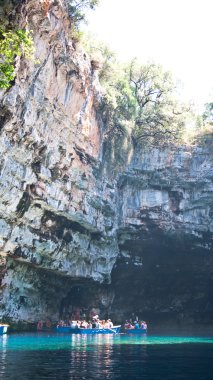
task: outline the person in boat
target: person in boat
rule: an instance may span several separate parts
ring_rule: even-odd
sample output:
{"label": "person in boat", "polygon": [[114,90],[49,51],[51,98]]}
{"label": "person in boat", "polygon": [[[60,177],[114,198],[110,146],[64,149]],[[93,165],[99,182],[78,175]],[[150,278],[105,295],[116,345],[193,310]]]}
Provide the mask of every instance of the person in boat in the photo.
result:
{"label": "person in boat", "polygon": [[73,329],[77,328],[76,323],[76,321],[72,321],[70,325],[71,328]]}
{"label": "person in boat", "polygon": [[140,327],[138,321],[135,321],[134,324],[134,329],[139,329]]}
{"label": "person in boat", "polygon": [[142,321],[141,324],[141,329],[145,330],[146,328],[147,330],[147,325],[145,321]]}
{"label": "person in boat", "polygon": [[111,320],[111,319],[109,319],[107,320],[108,326],[108,327],[110,330],[113,326],[113,324]]}
{"label": "person in boat", "polygon": [[52,327],[52,323],[50,319],[48,318],[46,321],[46,327],[47,329],[51,329]]}
{"label": "person in boat", "polygon": [[63,327],[65,325],[63,320],[59,320],[57,324],[57,326]]}
{"label": "person in boat", "polygon": [[130,325],[128,321],[129,320],[126,320],[124,326],[125,329],[128,329]]}
{"label": "person in boat", "polygon": [[101,311],[97,308],[95,308],[93,307],[90,312],[89,315],[90,319],[97,318],[99,318],[99,311]]}
{"label": "person in boat", "polygon": [[101,324],[99,319],[93,319],[92,326],[92,328],[99,328],[97,329],[101,328]]}
{"label": "person in boat", "polygon": [[92,327],[92,325],[91,321],[89,321],[87,327],[89,329],[93,328]]}
{"label": "person in boat", "polygon": [[88,323],[84,320],[83,320],[80,325],[80,328],[87,328]]}
{"label": "person in boat", "polygon": [[43,329],[43,321],[41,320],[39,320],[37,324],[37,330],[40,331]]}
{"label": "person in boat", "polygon": [[107,324],[105,320],[99,320],[100,328],[104,328],[102,329],[107,328]]}
{"label": "person in boat", "polygon": [[131,329],[132,327],[131,323],[127,320],[126,319],[125,328],[126,329]]}

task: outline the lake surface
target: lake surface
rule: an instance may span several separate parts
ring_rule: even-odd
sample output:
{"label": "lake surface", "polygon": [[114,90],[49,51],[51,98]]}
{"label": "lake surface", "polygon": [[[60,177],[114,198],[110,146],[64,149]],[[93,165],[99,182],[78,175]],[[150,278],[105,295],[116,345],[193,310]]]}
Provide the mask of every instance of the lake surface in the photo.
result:
{"label": "lake surface", "polygon": [[123,334],[113,335],[85,336],[79,335],[36,333],[4,335],[0,337],[0,380],[41,380],[45,379],[58,380],[83,380],[122,379],[174,380],[178,379],[197,380],[213,380],[213,337],[194,337],[146,336],[136,337]]}

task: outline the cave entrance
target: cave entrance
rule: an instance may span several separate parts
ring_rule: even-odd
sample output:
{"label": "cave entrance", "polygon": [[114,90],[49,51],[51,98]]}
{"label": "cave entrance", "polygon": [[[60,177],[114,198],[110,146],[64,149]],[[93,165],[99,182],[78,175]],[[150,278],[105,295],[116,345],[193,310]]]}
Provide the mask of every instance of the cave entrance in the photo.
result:
{"label": "cave entrance", "polygon": [[68,320],[73,319],[71,320],[90,319],[95,315],[100,313],[100,291],[99,287],[91,284],[86,283],[84,284],[76,284],[72,286],[70,290],[67,294],[65,298],[62,299],[60,309],[60,318]]}
{"label": "cave entrance", "polygon": [[113,312],[112,315],[113,320],[137,319],[135,318],[144,319],[152,326],[158,326],[168,328],[178,328],[188,326],[197,326],[212,325],[213,308],[212,297],[213,275],[213,258],[207,250],[202,250],[199,246],[196,250],[184,241],[184,246],[178,241],[173,240],[169,241],[162,238],[161,241],[157,240],[144,241],[143,239],[133,240],[126,241],[120,248],[124,254],[119,257],[113,269],[111,285],[115,294],[111,308]]}

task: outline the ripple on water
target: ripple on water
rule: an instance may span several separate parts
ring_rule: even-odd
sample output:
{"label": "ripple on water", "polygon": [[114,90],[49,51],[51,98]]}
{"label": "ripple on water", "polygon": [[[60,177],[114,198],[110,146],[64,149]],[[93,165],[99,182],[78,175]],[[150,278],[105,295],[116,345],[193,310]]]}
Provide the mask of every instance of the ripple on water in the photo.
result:
{"label": "ripple on water", "polygon": [[0,379],[5,380],[85,380],[132,380],[177,380],[181,379],[192,380],[212,380],[213,366],[213,338],[200,337],[142,336],[128,336],[124,334],[88,336],[63,334],[52,334],[37,333],[33,334],[19,334],[7,335],[0,337]]}
{"label": "ripple on water", "polygon": [[83,335],[57,334],[35,333],[27,333],[25,334],[16,334],[0,336],[0,350],[52,350],[59,350],[72,348],[77,349],[89,350],[92,346],[107,345],[111,344],[116,345],[163,345],[195,343],[209,344],[213,344],[213,337],[204,337],[158,336],[152,336],[146,335],[139,336],[122,334],[112,335]]}

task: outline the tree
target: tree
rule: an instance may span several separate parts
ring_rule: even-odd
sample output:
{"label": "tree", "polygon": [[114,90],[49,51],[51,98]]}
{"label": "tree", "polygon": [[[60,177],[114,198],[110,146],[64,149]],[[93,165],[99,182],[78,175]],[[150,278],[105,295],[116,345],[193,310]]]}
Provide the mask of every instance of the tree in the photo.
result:
{"label": "tree", "polygon": [[150,64],[140,65],[134,59],[129,66],[129,75],[130,85],[137,103],[135,114],[135,124],[133,132],[133,139],[137,142],[145,139],[154,143],[162,141],[177,139],[179,136],[184,126],[185,113],[190,109],[178,102],[175,96],[175,92],[176,88],[170,72],[164,71],[162,67],[152,63]]}
{"label": "tree", "polygon": [[103,99],[101,112],[105,127],[105,139],[112,141],[114,137],[118,138],[127,134],[132,140],[134,144],[148,143],[157,144],[174,141],[180,138],[187,121],[192,118],[190,106],[183,104],[177,100],[176,91],[176,86],[173,80],[170,72],[166,71],[160,66],[153,63],[145,64],[140,64],[135,60],[125,65],[118,62],[115,53],[104,44],[95,40],[94,38],[89,37],[86,41],[86,48],[92,60],[96,60],[99,73],[100,82],[103,88]]}
{"label": "tree", "polygon": [[106,136],[110,135],[112,131],[116,135],[127,132],[125,128],[128,125],[132,140],[135,145],[143,142],[157,144],[179,139],[185,124],[185,119],[191,107],[182,104],[177,100],[175,92],[176,88],[170,72],[164,71],[162,67],[153,63],[141,65],[135,60],[124,66],[120,65],[114,60],[109,69],[110,60],[107,60],[107,71],[103,74],[102,70],[100,78],[105,78],[102,81],[106,93],[105,98],[105,112],[107,109],[106,125],[107,123]]}
{"label": "tree", "polygon": [[211,103],[206,103],[205,106],[205,110],[203,114],[203,118],[204,122],[210,124],[208,125],[213,125],[213,102],[209,102]]}
{"label": "tree", "polygon": [[95,65],[98,70],[100,83],[101,83],[103,92],[102,105],[101,111],[105,126],[105,138],[112,132],[117,135],[124,132],[122,124],[126,121],[131,119],[132,115],[128,110],[128,106],[134,99],[132,92],[129,86],[129,81],[125,71],[123,65],[118,62],[115,54],[107,45],[102,42],[95,40],[93,36],[89,35],[84,39],[84,45],[91,59],[91,63]]}
{"label": "tree", "polygon": [[93,9],[98,5],[99,1],[100,0],[69,0],[68,3],[68,12],[71,19],[73,23],[75,29],[78,29],[81,22],[85,20],[85,10],[88,9]]}

